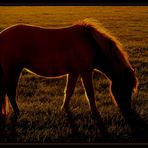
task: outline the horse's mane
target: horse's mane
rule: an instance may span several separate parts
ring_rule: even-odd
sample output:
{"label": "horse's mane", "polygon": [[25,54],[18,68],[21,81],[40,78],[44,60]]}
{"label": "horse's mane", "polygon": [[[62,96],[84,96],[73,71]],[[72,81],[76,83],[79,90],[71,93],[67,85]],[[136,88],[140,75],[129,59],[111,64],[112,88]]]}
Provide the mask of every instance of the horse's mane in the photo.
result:
{"label": "horse's mane", "polygon": [[[136,93],[138,85],[138,81],[135,75],[135,73],[129,61],[129,58],[127,53],[124,49],[120,41],[106,29],[103,27],[101,23],[93,19],[85,19],[76,23],[78,25],[84,26],[84,27],[92,30],[94,34],[94,37],[99,43],[100,46],[102,43],[102,39],[104,40],[106,44],[105,45],[106,48],[102,48],[107,55],[107,56],[111,56],[109,55],[113,56],[109,58],[112,58],[117,59],[122,62],[125,66],[126,67],[128,67],[131,72],[131,79],[133,79],[133,89]],[[99,40],[100,37],[100,42]],[[108,42],[108,46],[107,44]],[[114,48],[111,48],[112,47]]]}
{"label": "horse's mane", "polygon": [[[110,54],[113,53],[114,53],[114,57],[116,55],[121,58],[119,59],[122,60],[123,63],[125,63],[125,65],[129,65],[130,67],[130,63],[128,59],[128,55],[124,49],[122,45],[116,37],[110,33],[107,29],[103,27],[101,23],[93,19],[84,19],[84,20],[77,22],[77,24],[83,26],[87,28],[92,29],[99,34],[99,37],[100,35],[102,39],[106,40],[106,43],[110,43],[107,45],[112,46],[116,47],[117,48],[112,48],[112,50],[109,49],[111,48],[103,48],[103,50],[107,50],[106,53],[107,55],[110,51]],[[101,40],[100,42],[102,42]],[[113,50],[115,51],[112,51]]]}

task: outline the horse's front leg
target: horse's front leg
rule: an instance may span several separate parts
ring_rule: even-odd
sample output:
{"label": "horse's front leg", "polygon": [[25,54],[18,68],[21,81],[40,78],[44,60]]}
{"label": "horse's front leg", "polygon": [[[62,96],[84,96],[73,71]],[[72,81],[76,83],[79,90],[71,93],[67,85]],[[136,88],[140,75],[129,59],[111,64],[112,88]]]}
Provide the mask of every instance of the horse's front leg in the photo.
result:
{"label": "horse's front leg", "polygon": [[72,73],[68,74],[67,78],[67,82],[65,90],[65,94],[63,104],[61,108],[63,110],[68,111],[68,107],[70,102],[70,100],[74,91],[75,86],[78,78],[79,74],[75,73]]}
{"label": "horse's front leg", "polygon": [[85,72],[81,74],[82,79],[84,88],[85,88],[85,92],[87,97],[88,97],[90,107],[92,114],[97,115],[95,114],[99,114],[97,109],[95,101],[94,90],[92,80],[92,71],[88,71],[90,72]]}
{"label": "horse's front leg", "polygon": [[97,122],[97,124],[100,130],[103,135],[104,136],[108,136],[108,133],[106,128],[103,123],[102,119],[98,111],[96,106],[94,92],[92,80],[92,71],[88,71],[81,74],[81,75],[84,87],[85,87],[86,92],[85,92],[87,95],[89,102],[90,107],[93,117],[95,117],[95,118]]}

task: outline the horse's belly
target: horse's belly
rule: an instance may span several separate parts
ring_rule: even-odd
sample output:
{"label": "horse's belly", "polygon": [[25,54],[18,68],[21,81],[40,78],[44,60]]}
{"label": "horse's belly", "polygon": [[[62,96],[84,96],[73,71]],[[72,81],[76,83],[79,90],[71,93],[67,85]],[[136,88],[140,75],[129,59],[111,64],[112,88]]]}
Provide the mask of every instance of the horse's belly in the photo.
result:
{"label": "horse's belly", "polygon": [[28,64],[30,65],[25,66],[27,69],[36,74],[41,76],[50,77],[56,77],[60,76],[76,71],[75,67],[71,66],[72,65],[68,66],[68,65],[61,62],[60,64],[58,63],[51,62],[49,63],[39,62],[36,62],[32,63]]}
{"label": "horse's belly", "polygon": [[72,62],[68,61],[70,62],[63,61],[56,63],[58,62],[45,62],[41,61],[43,62],[37,62],[31,63],[25,67],[28,69],[32,72],[38,75],[48,77],[56,77],[64,75],[70,73],[81,73],[81,71],[84,71],[91,68],[93,66],[91,66],[87,64],[78,62],[79,61]]}
{"label": "horse's belly", "polygon": [[27,67],[26,67],[30,72],[41,76],[48,77],[56,77],[64,75],[70,72],[68,72],[68,71],[64,69],[52,68],[49,67],[47,70],[47,68],[39,67],[35,67],[29,66]]}
{"label": "horse's belly", "polygon": [[40,75],[48,77],[55,77],[63,75],[70,73],[80,72],[91,68],[92,66],[92,62],[86,55],[88,54],[83,54],[76,50],[77,51],[70,49],[72,50],[68,50],[67,48],[67,52],[60,53],[60,54],[56,52],[50,51],[50,53],[46,52],[48,54],[39,53],[41,54],[36,54],[32,60],[32,57],[28,58],[27,63],[29,63],[29,65],[25,68],[27,68],[33,72],[39,75]]}

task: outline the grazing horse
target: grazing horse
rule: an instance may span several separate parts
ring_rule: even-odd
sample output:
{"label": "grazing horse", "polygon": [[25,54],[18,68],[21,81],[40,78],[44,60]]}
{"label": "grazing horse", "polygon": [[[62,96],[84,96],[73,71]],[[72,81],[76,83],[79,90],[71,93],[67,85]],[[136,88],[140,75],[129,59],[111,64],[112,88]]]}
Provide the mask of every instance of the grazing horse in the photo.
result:
{"label": "grazing horse", "polygon": [[15,25],[5,29],[0,34],[0,105],[1,115],[6,113],[8,108],[7,101],[9,101],[5,99],[6,94],[9,99],[15,114],[19,115],[19,109],[15,100],[16,94],[16,88],[19,76],[23,68],[25,68],[38,75],[46,77],[56,77],[61,76],[67,74],[67,82],[64,101],[63,102],[62,109],[68,110],[68,106],[75,87],[78,76],[81,76],[86,92],[89,102],[90,108],[93,114],[99,114],[95,102],[95,98],[93,86],[92,81],[92,74],[93,70],[99,70],[109,79],[110,83],[110,91],[115,104],[121,111],[125,118],[129,121],[128,115],[132,112],[131,103],[132,92],[137,89],[138,82],[133,69],[128,59],[127,54],[118,40],[112,35],[97,23],[88,19],[87,19],[65,28],[45,28],[37,26],[28,25],[22,24]]}

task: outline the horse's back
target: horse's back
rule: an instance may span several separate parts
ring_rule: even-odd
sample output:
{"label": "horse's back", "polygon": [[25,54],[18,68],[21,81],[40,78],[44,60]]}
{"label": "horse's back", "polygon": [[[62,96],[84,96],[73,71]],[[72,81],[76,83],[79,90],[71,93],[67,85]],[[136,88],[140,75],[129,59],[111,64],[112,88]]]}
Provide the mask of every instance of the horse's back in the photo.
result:
{"label": "horse's back", "polygon": [[[62,47],[65,45],[72,44],[70,43],[77,41],[78,43],[79,39],[83,36],[83,30],[81,26],[76,25],[63,28],[46,28],[38,26],[35,26],[23,24],[18,24],[7,28],[0,33],[0,37],[1,35],[5,40],[5,41],[13,43],[16,45],[16,41],[18,45],[18,43],[20,43],[28,45],[33,45],[33,43],[36,45],[41,46],[39,45],[48,47],[48,45],[53,46],[51,45],[55,46],[51,48],[53,48],[59,44],[61,44],[63,43]],[[56,49],[58,49],[57,47]]]}
{"label": "horse's back", "polygon": [[41,75],[51,76],[64,74],[73,71],[84,69],[90,67],[92,67],[93,59],[92,55],[93,53],[91,46],[87,37],[86,36],[84,28],[80,25],[76,25],[65,28],[52,29],[48,28],[43,28],[41,27],[22,24],[18,24],[10,27],[1,32],[1,36],[3,36],[3,54],[1,54],[4,58],[0,57],[0,62],[2,63],[6,62],[5,56],[9,57],[9,64],[16,63],[14,64],[23,63],[25,67],[36,73],[38,73]]}

